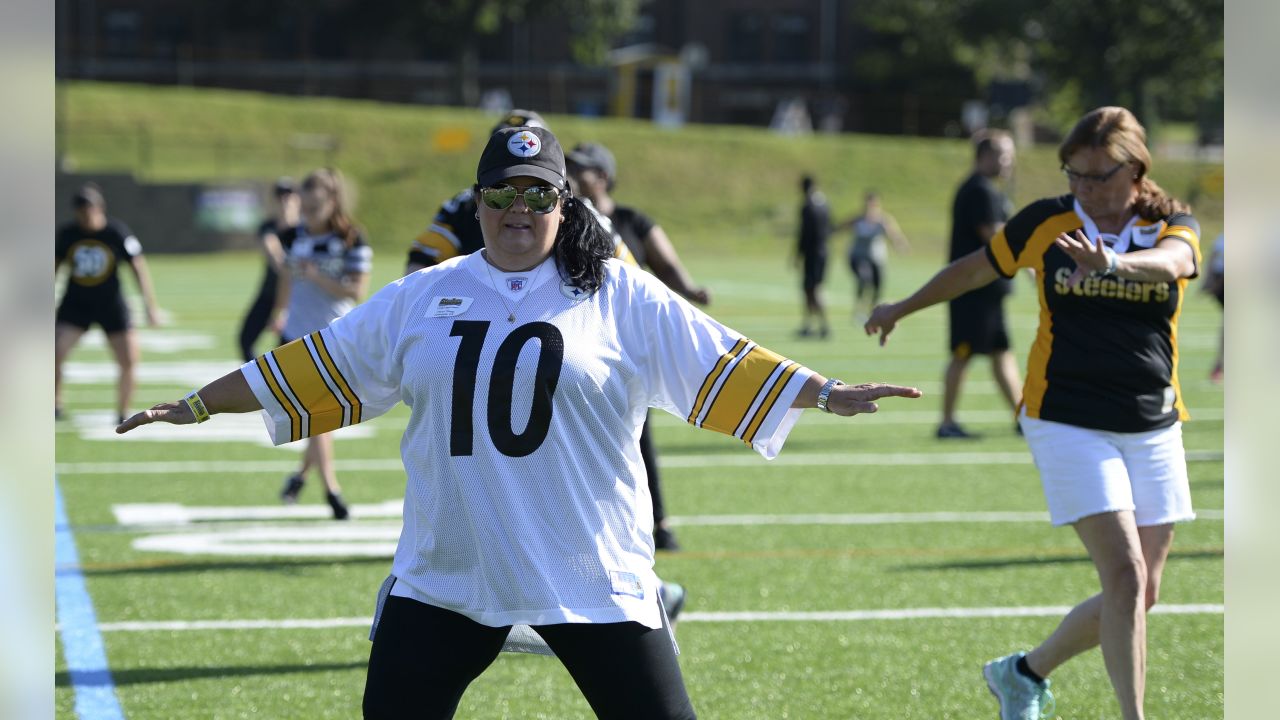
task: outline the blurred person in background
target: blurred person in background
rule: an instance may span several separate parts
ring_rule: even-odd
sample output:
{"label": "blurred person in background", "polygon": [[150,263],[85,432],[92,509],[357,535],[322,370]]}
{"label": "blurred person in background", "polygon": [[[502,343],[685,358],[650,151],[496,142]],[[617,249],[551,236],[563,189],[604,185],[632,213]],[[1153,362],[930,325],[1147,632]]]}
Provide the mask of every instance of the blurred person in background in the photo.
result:
{"label": "blurred person in background", "polygon": [[[1208,271],[1202,285],[1203,291],[1215,298],[1223,310],[1225,309],[1225,246],[1224,234],[1220,234],[1214,242],[1207,266]],[[1225,322],[1224,316],[1223,326],[1220,330],[1219,341],[1215,361],[1209,375],[1209,380],[1216,383],[1222,381],[1224,373]]]}
{"label": "blurred person in background", "polygon": [[[989,283],[971,290],[951,300],[948,305],[950,358],[944,376],[943,415],[935,436],[941,439],[965,439],[978,437],[958,424],[955,417],[961,388],[970,359],[975,355],[989,356],[997,387],[1014,412],[1020,400],[1018,389],[1020,385],[1016,361],[1011,352],[1004,310],[1005,298],[1012,292],[1012,280],[996,277]],[[952,225],[949,260],[953,262],[986,247],[1003,225],[1012,210],[1011,201],[995,186],[995,181],[1008,178],[1012,171],[1014,162],[1014,143],[1009,135],[999,131],[984,131],[974,136],[974,161],[971,173],[957,191],[952,205]]]}
{"label": "blurred person in background", "polygon": [[883,210],[879,193],[869,189],[864,195],[864,206],[860,214],[836,226],[835,231],[851,229],[852,234],[848,255],[848,261],[856,282],[854,301],[854,317],[858,325],[864,323],[873,307],[879,302],[885,281],[888,258],[886,239],[893,243],[895,250],[904,254],[910,251],[910,245],[893,216]]}
{"label": "blurred person in background", "polygon": [[[243,320],[238,339],[243,361],[255,358],[254,346],[258,338],[267,328],[278,293],[278,278],[288,253],[288,248],[283,245],[279,236],[283,230],[297,226],[300,218],[300,199],[293,180],[287,177],[280,177],[273,187],[274,208],[272,217],[263,221],[256,233],[266,261],[264,273],[258,294]],[[277,327],[272,329],[277,335],[282,328]]]}
{"label": "blurred person in background", "polygon": [[135,386],[135,369],[141,354],[119,278],[119,266],[124,262],[133,271],[143,298],[147,322],[152,327],[159,325],[159,316],[152,282],[139,240],[124,223],[106,215],[106,202],[99,188],[91,183],[81,187],[72,198],[76,221],[59,229],[55,245],[55,275],[65,262],[70,268],[66,287],[56,313],[55,340],[55,418],[64,417],[62,372],[64,363],[85,332],[95,324],[102,328],[119,369],[115,411],[118,419],[126,417]]}
{"label": "blurred person in background", "polygon": [[[695,284],[663,229],[642,212],[634,208],[617,204],[610,194],[616,182],[617,172],[616,161],[611,151],[599,143],[579,143],[566,157],[570,178],[578,194],[590,200],[598,212],[608,217],[640,267],[648,269],[674,291],[688,300],[702,306],[710,304],[710,293],[706,288]],[[639,440],[641,454],[648,477],[648,487],[653,500],[654,520],[654,539],[657,549],[674,551],[679,549],[678,541],[667,523],[656,454],[653,445],[649,420],[647,414]]]}
{"label": "blurred person in background", "polygon": [[[278,444],[306,435],[295,414],[301,411],[311,426],[347,425],[378,416],[403,400],[412,410],[401,448],[407,478],[404,523],[391,574],[379,592],[363,705],[365,718],[452,718],[467,687],[495,660],[514,624],[528,624],[550,645],[599,718],[695,718],[656,586],[647,488],[636,442],[648,407],[661,407],[697,426],[735,436],[766,457],[775,457],[804,409],[813,407],[843,416],[875,412],[884,397],[919,397],[918,389],[881,384],[845,385],[771,352],[708,317],[648,273],[616,259],[613,239],[568,189],[564,156],[556,137],[544,128],[510,128],[492,135],[477,165],[476,184],[485,249],[403,277],[336,322],[252,362],[176,402],[160,404],[125,421],[118,433],[154,422],[190,425],[222,412],[267,411],[269,433]],[[329,390],[340,379],[350,407]]]}
{"label": "blurred person in background", "polygon": [[797,333],[799,337],[812,337],[815,333],[813,326],[816,321],[818,336],[825,339],[829,336],[830,328],[820,292],[820,287],[824,279],[827,259],[827,240],[831,230],[829,206],[824,194],[816,188],[816,182],[812,176],[806,175],[800,180],[803,197],[798,239],[793,261],[802,268],[802,288],[804,296],[804,308],[801,328]]}
{"label": "blurred person in background", "polygon": [[[340,171],[322,167],[307,175],[301,186],[300,210],[301,224],[279,231],[279,241],[288,251],[280,275],[271,324],[281,327],[281,346],[321,329],[350,312],[366,294],[372,265],[372,249],[351,214],[348,188]],[[286,503],[295,503],[305,483],[305,475],[313,470],[319,475],[326,489],[326,498],[335,519],[347,519],[350,512],[342,497],[334,466],[333,438],[329,433],[312,431],[309,435],[300,469],[286,479],[280,498]],[[281,366],[279,371],[289,375],[293,368]]]}
{"label": "blurred person in background", "polygon": [[1025,268],[1033,269],[1039,286],[1040,322],[1028,361],[1028,375],[1019,420],[1039,472],[1053,525],[1072,525],[1095,565],[1102,591],[1075,606],[1047,639],[1029,652],[1018,652],[987,663],[983,673],[1005,720],[1037,718],[1051,710],[1048,674],[1071,658],[1099,645],[1124,719],[1142,719],[1146,674],[1146,613],[1156,602],[1176,523],[1194,519],[1182,435],[1182,422],[1189,418],[1177,380],[1177,323],[1189,281],[1200,265],[1199,227],[1187,206],[1166,194],[1148,175],[1152,164],[1144,127],[1123,107],[1102,107],[1082,116],[1057,152],[1071,194],[1036,201],[1015,215],[987,245],[952,263],[904,301],[877,306],[865,327],[868,334],[879,332],[882,345],[903,317]]}

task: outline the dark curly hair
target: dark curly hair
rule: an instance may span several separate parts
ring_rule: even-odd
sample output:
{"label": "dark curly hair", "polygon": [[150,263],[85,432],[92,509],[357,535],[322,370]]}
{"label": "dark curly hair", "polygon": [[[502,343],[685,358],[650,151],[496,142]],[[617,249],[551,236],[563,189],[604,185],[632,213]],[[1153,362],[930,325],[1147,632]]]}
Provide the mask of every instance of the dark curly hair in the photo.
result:
{"label": "dark curly hair", "polygon": [[558,272],[564,281],[589,293],[595,292],[604,281],[605,262],[615,254],[614,239],[601,225],[582,201],[566,194],[562,202],[562,212],[564,219],[557,231],[553,252]]}

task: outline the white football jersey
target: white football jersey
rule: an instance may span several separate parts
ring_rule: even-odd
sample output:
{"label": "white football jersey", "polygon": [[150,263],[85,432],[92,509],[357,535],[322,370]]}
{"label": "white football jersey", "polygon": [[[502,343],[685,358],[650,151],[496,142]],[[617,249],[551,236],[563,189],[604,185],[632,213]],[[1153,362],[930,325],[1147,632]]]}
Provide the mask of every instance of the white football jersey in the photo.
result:
{"label": "white football jersey", "polygon": [[245,364],[241,370],[263,406],[273,442],[284,443],[376,417],[403,400],[412,410],[400,447],[407,476],[403,527],[393,565],[394,593],[455,611],[487,626],[636,621],[654,629],[661,626],[653,568],[652,507],[637,439],[648,407],[660,407],[698,426],[737,436],[767,458],[775,457],[801,412],[790,407],[811,371],[738,335],[688,303],[648,273],[611,258],[602,288],[589,294],[562,282],[552,259],[528,272],[503,273],[477,253],[446,261],[396,281],[329,326]]}

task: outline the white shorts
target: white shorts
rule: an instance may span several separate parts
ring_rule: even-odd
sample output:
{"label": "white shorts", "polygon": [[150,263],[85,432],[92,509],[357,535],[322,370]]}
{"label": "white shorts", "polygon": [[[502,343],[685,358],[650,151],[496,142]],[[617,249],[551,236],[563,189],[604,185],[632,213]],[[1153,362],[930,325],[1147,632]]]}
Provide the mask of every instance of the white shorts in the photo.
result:
{"label": "white shorts", "polygon": [[1040,475],[1052,523],[1059,526],[1069,524],[1088,516],[1106,512],[1133,510],[1138,527],[1159,525],[1194,519],[1180,423],[1158,430],[1134,433],[1109,432],[1027,417],[1024,410],[1018,419]]}

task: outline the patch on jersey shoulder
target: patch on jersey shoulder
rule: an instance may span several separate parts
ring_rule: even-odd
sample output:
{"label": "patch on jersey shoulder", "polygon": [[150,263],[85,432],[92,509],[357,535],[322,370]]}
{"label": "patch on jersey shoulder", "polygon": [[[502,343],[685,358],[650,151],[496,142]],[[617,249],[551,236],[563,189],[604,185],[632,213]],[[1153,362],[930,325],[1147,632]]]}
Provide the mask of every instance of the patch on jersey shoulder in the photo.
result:
{"label": "patch on jersey shoulder", "polygon": [[446,296],[436,296],[432,301],[427,311],[428,317],[451,317],[463,314],[472,305],[473,299],[468,297]]}
{"label": "patch on jersey shoulder", "polygon": [[562,281],[560,287],[562,294],[566,297],[575,302],[579,302],[585,299],[589,295],[586,291],[578,287]]}
{"label": "patch on jersey shoulder", "polygon": [[612,594],[619,595],[626,595],[640,599],[644,599],[644,587],[638,576],[629,572],[613,571],[609,571],[612,589]]}

